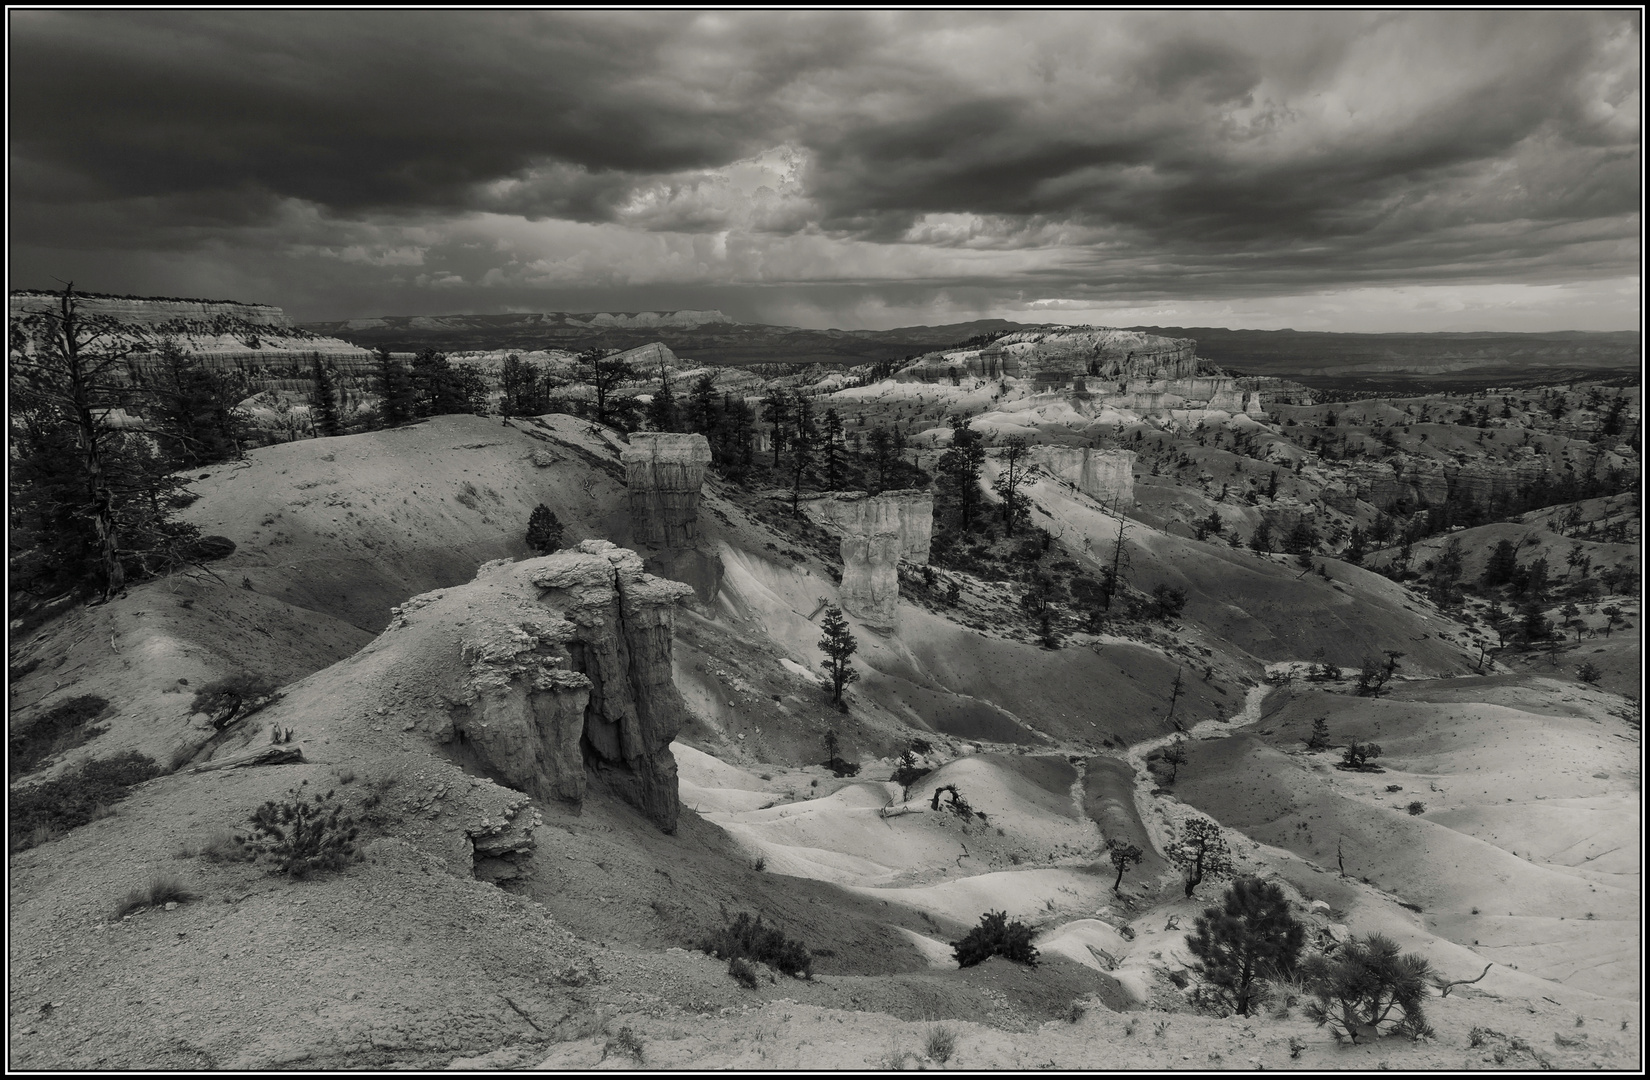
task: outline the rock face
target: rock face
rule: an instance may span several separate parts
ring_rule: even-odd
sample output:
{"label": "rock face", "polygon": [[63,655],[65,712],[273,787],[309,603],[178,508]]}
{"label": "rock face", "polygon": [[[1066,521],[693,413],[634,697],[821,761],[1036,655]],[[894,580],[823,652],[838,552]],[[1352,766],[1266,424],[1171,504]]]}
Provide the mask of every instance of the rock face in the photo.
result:
{"label": "rock face", "polygon": [[588,774],[595,771],[667,833],[675,830],[679,810],[675,761],[668,747],[686,712],[670,676],[674,605],[692,592],[688,586],[645,574],[640,556],[605,541],[588,539],[576,549],[492,570],[493,582],[521,595],[538,589],[537,598],[518,596],[513,606],[491,605],[463,635],[462,654],[467,673],[453,718],[453,733],[476,762],[511,785],[541,798],[579,803],[585,795]]}
{"label": "rock face", "polygon": [[897,623],[899,561],[927,564],[932,533],[933,497],[928,491],[902,490],[873,496],[863,493],[835,493],[807,500],[802,504],[809,517],[842,536],[840,550],[843,561],[843,576],[839,593],[844,611],[874,627],[891,630]]}
{"label": "rock face", "polygon": [[635,433],[620,458],[625,467],[634,537],[637,544],[658,548],[688,548],[698,540],[697,510],[705,471],[712,458],[707,438],[699,434]]}
{"label": "rock face", "polygon": [[1136,455],[1133,451],[1049,446],[1031,447],[1031,460],[1050,475],[1072,484],[1098,502],[1122,514],[1134,509],[1134,462]]}
{"label": "rock face", "polygon": [[1197,371],[1194,339],[1174,339],[1134,331],[1087,327],[1051,327],[1046,330],[1024,331],[1007,334],[981,349],[952,351],[922,358],[905,371],[908,376],[930,381],[948,378],[952,372],[987,378],[1013,377],[1030,380],[1037,389],[1069,383],[1075,377],[1093,377],[1103,380],[1150,380],[1191,378]]}
{"label": "rock face", "polygon": [[1553,471],[1547,462],[1539,460],[1511,462],[1455,462],[1398,454],[1385,461],[1360,461],[1348,463],[1343,482],[1349,494],[1382,510],[1439,506],[1452,497],[1486,506],[1542,479]]}

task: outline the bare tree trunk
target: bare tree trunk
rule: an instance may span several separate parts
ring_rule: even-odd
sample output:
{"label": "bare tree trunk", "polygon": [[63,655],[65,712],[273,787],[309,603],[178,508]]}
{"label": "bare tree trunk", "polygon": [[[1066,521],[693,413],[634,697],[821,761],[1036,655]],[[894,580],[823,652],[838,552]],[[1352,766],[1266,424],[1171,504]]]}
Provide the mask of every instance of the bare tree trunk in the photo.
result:
{"label": "bare tree trunk", "polygon": [[99,423],[92,410],[91,389],[80,350],[77,306],[71,296],[72,284],[66,287],[60,299],[60,320],[57,331],[65,365],[72,415],[80,442],[85,466],[89,508],[98,544],[98,557],[103,579],[103,596],[106,601],[120,591],[124,584],[124,573],[118,557],[118,535],[113,510],[113,494],[105,479],[99,436]]}

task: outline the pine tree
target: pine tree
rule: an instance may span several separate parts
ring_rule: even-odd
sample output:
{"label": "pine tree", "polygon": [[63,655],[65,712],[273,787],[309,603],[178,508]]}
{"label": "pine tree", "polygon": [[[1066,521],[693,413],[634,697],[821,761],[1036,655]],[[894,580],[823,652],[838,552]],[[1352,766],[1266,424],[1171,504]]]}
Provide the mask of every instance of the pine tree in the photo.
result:
{"label": "pine tree", "polygon": [[800,492],[806,475],[812,461],[817,432],[812,413],[812,404],[810,399],[798,391],[795,402],[796,427],[792,440],[792,493],[793,513],[799,513]]}
{"label": "pine tree", "polygon": [[137,345],[130,330],[108,317],[83,315],[70,283],[50,307],[24,312],[11,322],[9,360],[12,439],[9,521],[13,589],[93,588],[107,600],[123,589],[129,578],[148,576],[187,560],[199,530],[174,519],[171,502],[183,484],[143,438],[120,432],[110,425],[107,412],[123,402],[125,364]]}
{"label": "pine tree", "polygon": [[886,428],[879,427],[872,429],[868,436],[868,441],[874,463],[878,472],[877,486],[879,490],[886,490],[888,486],[888,475],[893,456],[892,438]]}
{"label": "pine tree", "polygon": [[150,423],[149,430],[166,461],[176,468],[193,468],[238,457],[246,437],[247,417],[236,405],[248,392],[248,380],[242,371],[210,371],[168,336],[159,343],[152,361],[137,370],[136,385]]}
{"label": "pine tree", "polygon": [[1309,750],[1320,750],[1328,748],[1329,732],[1326,718],[1319,717],[1314,719],[1311,734],[1306,744]]}
{"label": "pine tree", "polygon": [[551,553],[560,549],[562,542],[564,528],[555,515],[545,504],[538,504],[530,516],[526,538],[528,546],[542,555]]}
{"label": "pine tree", "polygon": [[820,665],[831,680],[832,704],[843,706],[842,694],[846,687],[860,678],[859,673],[852,668],[848,660],[857,650],[857,644],[840,609],[833,604],[825,609],[819,646],[827,658]]}
{"label": "pine tree", "polygon": [[322,436],[338,436],[344,432],[339,414],[336,392],[331,375],[324,364],[320,354],[312,352],[311,372],[313,383],[310,399],[311,413],[317,433]]}
{"label": "pine tree", "polygon": [[840,472],[843,432],[843,425],[839,416],[834,408],[828,408],[824,416],[822,449],[824,453],[827,489],[833,491],[840,490]]}
{"label": "pine tree", "polygon": [[952,417],[952,445],[942,454],[938,463],[940,493],[956,506],[960,525],[965,532],[973,529],[974,513],[980,503],[979,478],[985,457],[983,439],[962,418]]}
{"label": "pine tree", "polygon": [[790,403],[783,390],[776,388],[762,401],[764,411],[763,419],[772,425],[771,436],[773,457],[772,468],[777,469],[780,463],[780,454],[787,441],[790,412]]}
{"label": "pine tree", "polygon": [[539,373],[535,365],[525,361],[517,354],[511,352],[500,367],[500,388],[502,392],[500,414],[507,417],[540,415],[544,410],[538,408],[540,395]]}
{"label": "pine tree", "polygon": [[1182,868],[1185,879],[1185,897],[1191,898],[1196,887],[1207,878],[1223,876],[1230,873],[1232,864],[1229,850],[1219,826],[1209,819],[1193,817],[1186,822],[1181,831],[1181,843],[1169,852],[1171,859]]}
{"label": "pine tree", "polygon": [[1027,444],[1024,438],[1016,435],[1006,439],[1001,458],[1001,470],[993,488],[1002,501],[1005,532],[1009,536],[1013,536],[1016,523],[1025,516],[1025,500],[1019,490],[1028,480]]}
{"label": "pine tree", "polygon": [[380,414],[384,427],[393,427],[408,421],[414,414],[411,377],[405,365],[394,358],[388,350],[381,348],[377,354],[377,367],[378,389],[381,397]]}
{"label": "pine tree", "polygon": [[1250,1015],[1263,999],[1262,978],[1286,978],[1294,972],[1305,940],[1305,928],[1292,916],[1287,898],[1279,886],[1248,876],[1238,877],[1226,891],[1221,905],[1207,907],[1194,923],[1194,931],[1186,936],[1187,947],[1198,960],[1192,967],[1204,980],[1211,996],[1240,1015]]}
{"label": "pine tree", "polygon": [[624,382],[634,380],[636,376],[634,370],[629,363],[613,359],[608,350],[593,348],[579,354],[575,362],[578,380],[592,386],[596,397],[596,420],[598,424],[623,427],[625,409],[618,400],[617,389]]}
{"label": "pine tree", "polygon": [[1143,861],[1144,851],[1137,846],[1117,838],[1113,838],[1107,841],[1107,849],[1110,860],[1118,872],[1114,884],[1114,892],[1120,891],[1121,882],[1124,874],[1130,865],[1138,865]]}
{"label": "pine tree", "polygon": [[660,387],[653,395],[646,412],[648,422],[652,430],[659,432],[673,432],[678,430],[679,424],[675,399],[670,386],[668,374],[662,362],[659,371]]}

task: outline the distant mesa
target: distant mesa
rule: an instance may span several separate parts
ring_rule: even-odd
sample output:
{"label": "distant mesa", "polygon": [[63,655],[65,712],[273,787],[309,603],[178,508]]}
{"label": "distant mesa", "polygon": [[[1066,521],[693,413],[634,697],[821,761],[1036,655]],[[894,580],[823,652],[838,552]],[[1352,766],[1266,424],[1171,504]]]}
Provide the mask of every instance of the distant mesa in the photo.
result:
{"label": "distant mesa", "polygon": [[1032,401],[1065,399],[1080,413],[1093,416],[1106,407],[1195,423],[1212,413],[1265,417],[1259,385],[1275,381],[1200,374],[1195,339],[1164,337],[1132,330],[1058,326],[1008,333],[979,348],[945,350],[920,357],[899,372],[900,380],[954,384],[965,378],[993,380],[1013,378],[1032,392]]}
{"label": "distant mesa", "polygon": [[387,316],[305,324],[305,329],[330,334],[357,331],[443,331],[455,333],[481,330],[506,331],[529,329],[691,329],[708,325],[742,325],[718,310],[666,310],[631,312],[569,312],[478,314],[457,314],[434,316]]}

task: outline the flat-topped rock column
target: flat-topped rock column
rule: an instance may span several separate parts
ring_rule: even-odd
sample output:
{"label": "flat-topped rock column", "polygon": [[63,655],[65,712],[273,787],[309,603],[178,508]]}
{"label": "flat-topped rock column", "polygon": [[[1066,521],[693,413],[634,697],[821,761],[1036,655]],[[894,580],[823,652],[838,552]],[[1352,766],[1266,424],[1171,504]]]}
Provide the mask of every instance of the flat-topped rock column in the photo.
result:
{"label": "flat-topped rock column", "polygon": [[874,496],[859,492],[831,494],[808,499],[801,505],[810,518],[841,535],[843,577],[839,593],[844,610],[867,624],[882,629],[892,629],[897,623],[899,561],[927,564],[932,535],[933,495],[925,491],[903,489]]}
{"label": "flat-topped rock column", "polygon": [[635,433],[620,458],[625,467],[634,539],[638,545],[656,548],[689,548],[698,540],[698,507],[705,471],[711,460],[710,444],[702,434]]}

